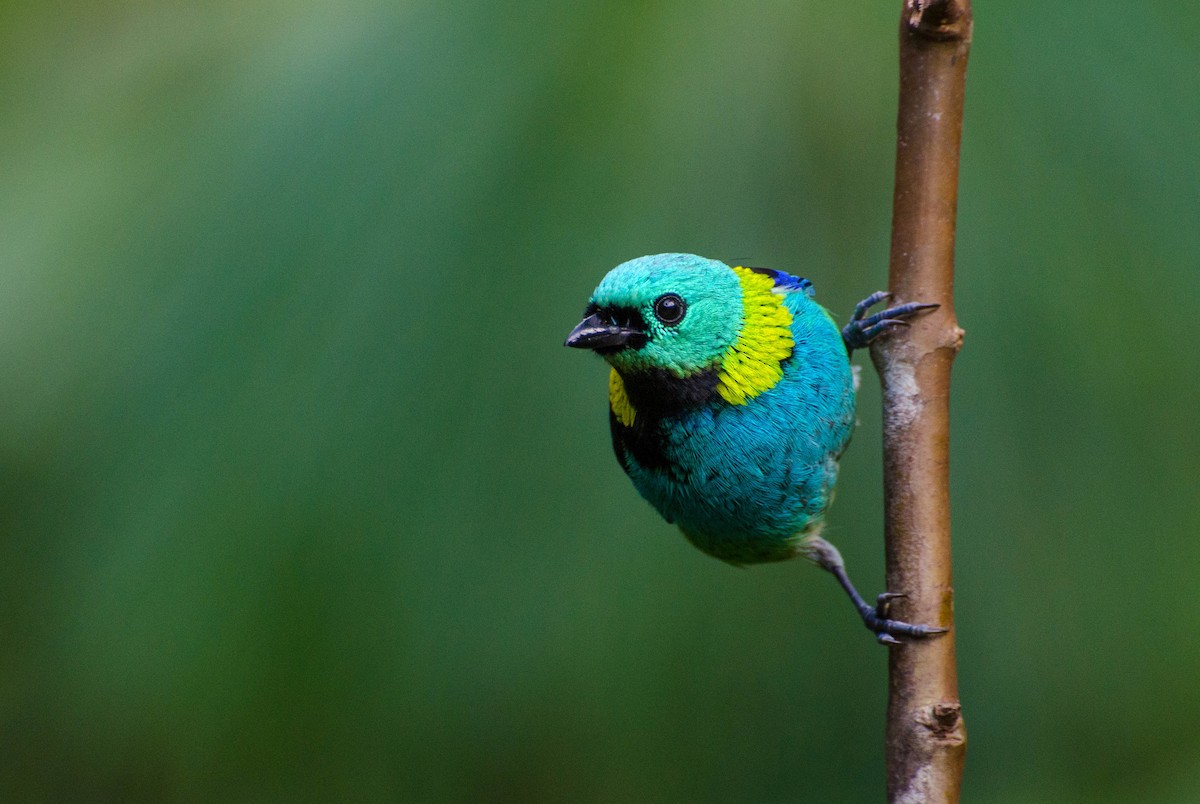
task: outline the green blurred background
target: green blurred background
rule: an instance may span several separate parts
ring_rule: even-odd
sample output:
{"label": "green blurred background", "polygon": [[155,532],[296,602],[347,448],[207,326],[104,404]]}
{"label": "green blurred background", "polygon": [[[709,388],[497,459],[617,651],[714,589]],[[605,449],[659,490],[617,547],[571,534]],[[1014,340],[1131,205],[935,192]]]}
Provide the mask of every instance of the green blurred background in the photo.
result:
{"label": "green blurred background", "polygon": [[[894,149],[898,3],[488,2],[65,0],[0,4],[0,801],[856,802],[881,799],[886,660],[827,576],[799,563],[736,571],[695,551],[638,498],[609,453],[602,362],[560,346],[604,270],[637,255],[679,249],[804,273],[838,314],[885,283]],[[966,801],[1200,801],[1199,375],[1189,316],[1200,289],[1200,7],[1172,2],[1059,4],[977,2],[961,175],[957,302],[968,342],[955,367],[953,481],[960,674],[970,740]],[[855,444],[847,456],[830,530],[868,593],[882,586],[879,387],[868,369]]]}

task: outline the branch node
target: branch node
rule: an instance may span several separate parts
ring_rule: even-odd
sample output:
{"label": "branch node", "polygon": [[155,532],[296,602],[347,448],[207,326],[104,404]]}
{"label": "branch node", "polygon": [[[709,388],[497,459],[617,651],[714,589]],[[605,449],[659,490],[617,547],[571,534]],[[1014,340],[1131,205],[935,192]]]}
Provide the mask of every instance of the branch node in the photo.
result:
{"label": "branch node", "polygon": [[949,745],[959,745],[965,743],[965,735],[962,728],[961,705],[956,702],[942,702],[918,710],[916,720],[921,726],[928,730],[933,739],[941,743]]}
{"label": "branch node", "polygon": [[970,43],[972,28],[972,17],[968,3],[963,0],[906,0],[903,15],[904,26],[910,34],[933,41],[943,41],[960,40],[966,43]]}

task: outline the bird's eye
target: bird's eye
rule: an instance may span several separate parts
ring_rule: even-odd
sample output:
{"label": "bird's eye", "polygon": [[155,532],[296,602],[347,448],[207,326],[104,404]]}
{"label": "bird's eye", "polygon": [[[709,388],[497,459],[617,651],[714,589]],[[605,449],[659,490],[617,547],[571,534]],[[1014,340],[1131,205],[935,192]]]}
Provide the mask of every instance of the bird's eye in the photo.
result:
{"label": "bird's eye", "polygon": [[683,318],[686,311],[686,304],[680,296],[672,293],[661,295],[654,303],[654,314],[663,324],[670,325],[678,324]]}

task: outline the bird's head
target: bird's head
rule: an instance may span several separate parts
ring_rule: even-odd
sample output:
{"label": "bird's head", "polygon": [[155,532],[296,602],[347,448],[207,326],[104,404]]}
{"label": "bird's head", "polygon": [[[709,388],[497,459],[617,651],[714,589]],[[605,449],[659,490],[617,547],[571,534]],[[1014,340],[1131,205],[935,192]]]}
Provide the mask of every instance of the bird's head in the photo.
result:
{"label": "bird's head", "polygon": [[742,292],[737,275],[724,263],[690,254],[660,254],[633,259],[610,270],[593,293],[582,320],[569,335],[565,345],[595,350],[623,375],[662,369],[682,378],[712,367],[737,340],[743,319]]}

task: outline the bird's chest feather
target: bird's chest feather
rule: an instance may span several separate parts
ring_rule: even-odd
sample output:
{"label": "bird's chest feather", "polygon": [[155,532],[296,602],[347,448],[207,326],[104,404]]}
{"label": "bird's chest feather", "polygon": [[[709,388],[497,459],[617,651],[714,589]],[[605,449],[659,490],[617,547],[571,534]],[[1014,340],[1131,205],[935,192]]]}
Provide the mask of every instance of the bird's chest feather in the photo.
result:
{"label": "bird's chest feather", "polygon": [[[849,431],[836,432],[831,419],[814,413],[814,408],[785,384],[745,405],[731,405],[718,398],[706,398],[699,404],[687,405],[677,396],[669,406],[661,401],[645,410],[638,405],[636,417],[627,425],[613,413],[612,424],[614,452],[642,496],[698,543],[702,533],[779,538],[792,536],[825,510],[837,470],[836,458]],[[846,420],[844,412],[835,418]]]}

